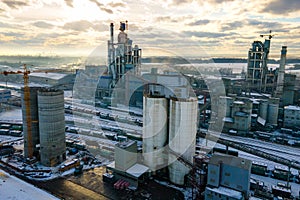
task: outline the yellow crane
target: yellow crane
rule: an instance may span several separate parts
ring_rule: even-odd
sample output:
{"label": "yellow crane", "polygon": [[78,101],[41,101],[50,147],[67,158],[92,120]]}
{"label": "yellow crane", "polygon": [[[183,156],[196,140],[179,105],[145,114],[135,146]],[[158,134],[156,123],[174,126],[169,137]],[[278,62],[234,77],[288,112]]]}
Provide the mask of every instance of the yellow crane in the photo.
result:
{"label": "yellow crane", "polygon": [[37,121],[32,121],[31,115],[30,102],[30,97],[29,78],[29,74],[33,72],[34,73],[44,72],[46,73],[53,72],[57,72],[62,71],[57,69],[49,70],[41,70],[29,71],[26,64],[24,64],[23,67],[23,71],[17,70],[19,71],[6,71],[0,72],[0,74],[2,74],[6,76],[10,74],[23,74],[24,84],[24,103],[26,114],[26,125],[27,129],[28,149],[28,157],[31,158],[33,157],[33,153],[32,134],[32,122],[36,122],[37,124]]}

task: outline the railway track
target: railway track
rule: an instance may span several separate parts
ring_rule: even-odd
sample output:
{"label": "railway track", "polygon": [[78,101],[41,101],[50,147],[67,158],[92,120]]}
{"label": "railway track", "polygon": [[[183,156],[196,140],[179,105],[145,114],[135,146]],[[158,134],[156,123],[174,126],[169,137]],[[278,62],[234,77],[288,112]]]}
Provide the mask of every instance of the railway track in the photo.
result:
{"label": "railway track", "polygon": [[209,140],[216,141],[219,143],[236,149],[239,150],[264,158],[268,160],[288,166],[295,169],[300,170],[300,164],[298,161],[294,160],[290,160],[285,157],[283,157],[276,155],[270,154],[256,148],[251,147],[249,144],[245,144],[244,142],[234,141],[229,140],[227,139],[216,137],[213,133],[211,134],[206,135],[202,133],[197,133],[202,137],[204,137]]}

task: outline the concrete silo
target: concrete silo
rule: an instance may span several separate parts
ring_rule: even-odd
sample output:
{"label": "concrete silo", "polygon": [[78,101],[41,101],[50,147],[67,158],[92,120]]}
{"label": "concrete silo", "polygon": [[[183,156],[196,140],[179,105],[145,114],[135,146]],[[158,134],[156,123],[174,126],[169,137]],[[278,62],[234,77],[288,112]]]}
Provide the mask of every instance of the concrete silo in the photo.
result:
{"label": "concrete silo", "polygon": [[173,154],[171,152],[169,155],[169,175],[170,181],[174,183],[179,185],[183,185],[185,175],[191,170],[181,162],[177,160],[178,154],[187,161],[193,164],[193,158],[195,151],[195,146],[197,126],[197,99],[195,98],[180,99],[170,98],[169,115],[169,147],[171,151],[176,152],[177,156]]}
{"label": "concrete silo", "polygon": [[66,156],[65,130],[64,107],[64,93],[62,90],[46,89],[42,89],[38,91],[38,113],[39,119],[40,141],[40,149],[41,163],[46,166],[53,166],[65,160]]}
{"label": "concrete silo", "polygon": [[268,107],[268,112],[267,123],[269,123],[271,125],[277,126],[278,116],[279,104],[269,104]]}
{"label": "concrete silo", "polygon": [[167,100],[164,96],[144,95],[143,100],[143,111],[144,115],[143,120],[143,152],[144,164],[148,166],[152,171],[155,171],[167,163],[166,159],[163,155],[163,148],[167,142],[167,128],[168,122],[167,124],[168,116],[167,117],[168,109],[168,104]]}
{"label": "concrete silo", "polygon": [[268,101],[266,100],[262,100],[260,101],[259,112],[259,116],[264,119],[267,120],[268,110]]}
{"label": "concrete silo", "polygon": [[[32,152],[34,156],[36,156],[38,152],[36,145],[39,144],[39,136],[38,115],[38,108],[37,97],[37,93],[40,88],[41,87],[30,87],[29,90],[30,95],[29,99],[30,105],[30,110],[29,117],[31,117],[31,119],[28,119],[27,116],[26,108],[24,100],[24,88],[21,89],[22,112],[23,127],[24,141],[24,156],[27,158],[29,156],[29,152]],[[28,136],[28,132],[27,121],[31,120],[31,139]],[[27,140],[31,140],[31,143]]]}
{"label": "concrete silo", "polygon": [[219,99],[218,108],[218,112],[222,112],[226,111],[225,112],[224,116],[227,117],[231,117],[231,106],[234,100],[233,98],[225,96],[220,96]]}

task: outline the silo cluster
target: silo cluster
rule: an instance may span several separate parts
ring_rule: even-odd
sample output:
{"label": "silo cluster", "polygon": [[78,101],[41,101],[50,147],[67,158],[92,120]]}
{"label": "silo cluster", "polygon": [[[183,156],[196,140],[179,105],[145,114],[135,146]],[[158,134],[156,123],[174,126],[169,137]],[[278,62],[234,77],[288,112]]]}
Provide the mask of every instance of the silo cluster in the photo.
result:
{"label": "silo cluster", "polygon": [[144,122],[143,133],[143,152],[144,164],[148,166],[153,172],[162,168],[168,166],[169,176],[171,182],[180,185],[184,185],[184,177],[191,170],[177,159],[179,156],[192,164],[195,148],[197,125],[197,99],[192,97],[184,98],[177,98],[173,97],[167,98],[163,95],[153,93],[144,95],[143,118]]}
{"label": "silo cluster", "polygon": [[270,99],[260,100],[259,115],[259,116],[265,120],[266,120],[266,123],[270,125],[277,126],[278,117],[279,103],[279,98],[268,98]]}
{"label": "silo cluster", "polygon": [[[66,153],[65,132],[64,105],[64,92],[61,90],[49,89],[34,87],[29,89],[30,95],[30,100],[29,98],[30,106],[30,110],[26,109],[26,106],[24,100],[24,90],[22,90],[22,110],[24,133],[24,155],[26,158],[30,156],[28,152],[33,152],[33,156],[41,159],[41,163],[46,166],[53,166],[57,164],[62,162],[66,158],[65,151]],[[27,121],[31,121],[31,133],[29,136],[28,132]]]}

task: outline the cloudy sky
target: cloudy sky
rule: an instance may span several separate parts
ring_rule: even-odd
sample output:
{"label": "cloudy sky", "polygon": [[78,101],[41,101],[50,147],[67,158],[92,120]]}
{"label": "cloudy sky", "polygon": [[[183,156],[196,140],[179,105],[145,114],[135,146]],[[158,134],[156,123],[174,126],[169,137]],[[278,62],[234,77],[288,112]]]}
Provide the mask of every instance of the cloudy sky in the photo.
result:
{"label": "cloudy sky", "polygon": [[270,56],[277,59],[282,45],[288,45],[288,56],[298,58],[300,54],[300,5],[299,0],[185,0],[118,0],[114,1],[98,0],[0,0],[0,55],[29,54],[40,55],[64,55],[85,56],[94,51],[97,46],[102,55],[106,55],[106,45],[109,38],[109,24],[114,21],[116,33],[120,21],[128,20],[129,24],[128,36],[144,50],[144,55],[181,55],[198,57],[202,56],[225,57],[247,57],[247,52],[253,40],[264,40],[258,35],[267,34],[271,29],[273,36]]}

